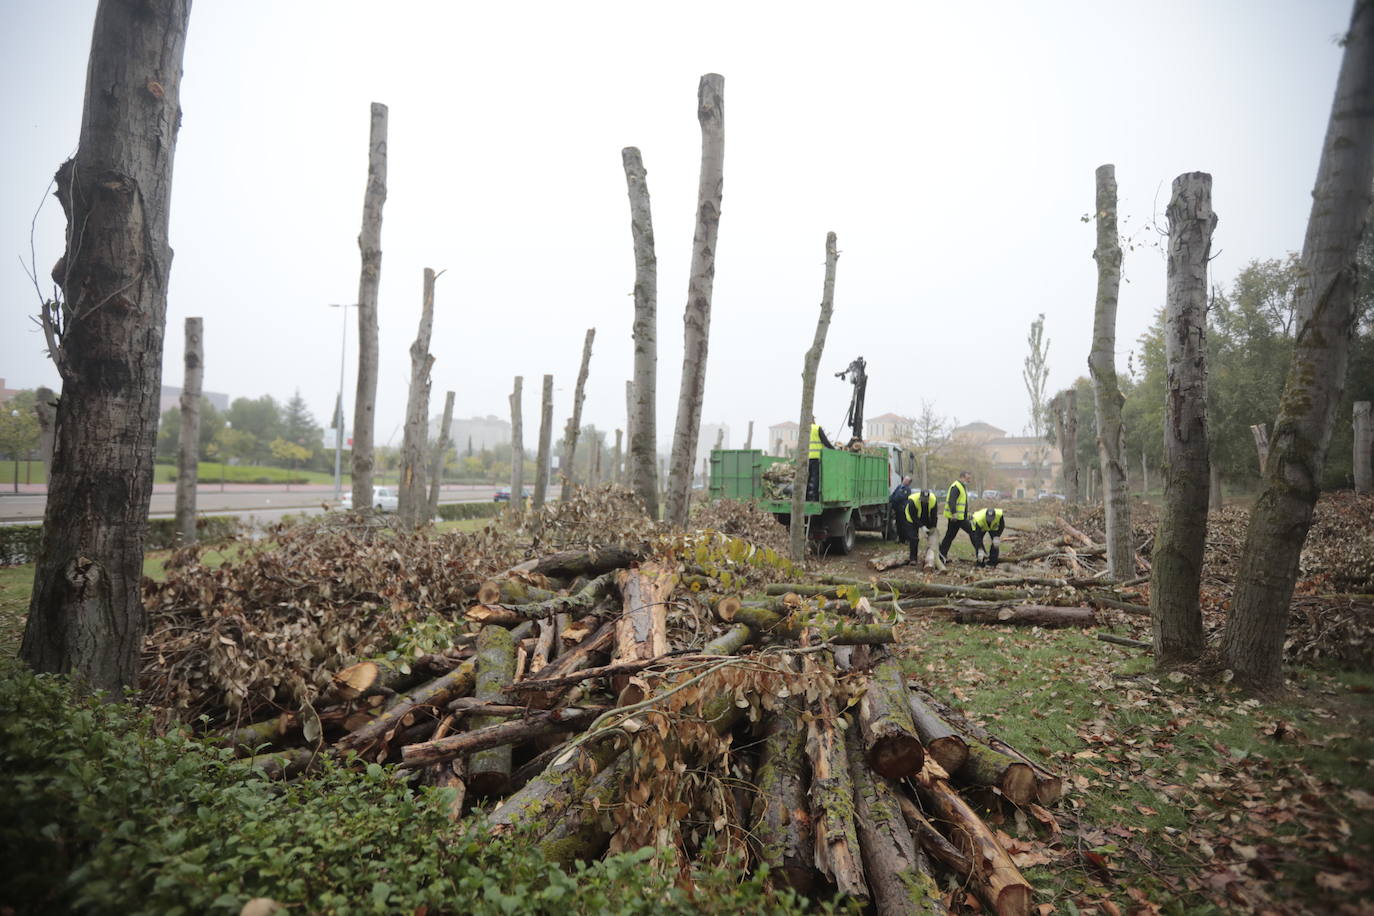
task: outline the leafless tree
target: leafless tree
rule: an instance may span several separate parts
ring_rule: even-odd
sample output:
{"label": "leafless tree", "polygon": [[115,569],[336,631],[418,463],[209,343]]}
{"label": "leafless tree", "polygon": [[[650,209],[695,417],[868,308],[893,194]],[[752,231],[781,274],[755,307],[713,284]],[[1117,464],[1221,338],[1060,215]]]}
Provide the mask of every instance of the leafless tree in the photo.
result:
{"label": "leafless tree", "polygon": [[425,521],[424,514],[428,504],[425,468],[429,400],[431,385],[431,370],[436,358],[429,352],[432,334],[436,272],[429,268],[423,268],[422,311],[416,339],[410,347],[411,373],[404,426],[401,460],[398,510],[399,522],[403,527],[413,529]]}
{"label": "leafless tree", "polygon": [[180,85],[190,3],[185,0],[100,0],[96,10],[77,153],[57,170],[56,194],[67,220],[66,251],[51,273],[62,297],[43,306],[42,324],[50,354],[64,383],[56,412],[56,436],[42,532],[21,656],[37,672],[69,672],[87,686],[115,691],[135,680],[146,627],[140,584],[152,482],[171,251],[167,234],[174,158],[181,116]]}
{"label": "leafless tree", "polygon": [[357,305],[359,356],[353,439],[351,458],[353,505],[358,509],[373,506],[372,479],[375,460],[374,447],[375,404],[379,354],[377,308],[382,257],[381,244],[382,211],[386,199],[388,110],[386,105],[373,102],[371,106],[368,177],[364,200],[362,226],[358,241],[361,257],[360,281]]}
{"label": "leafless tree", "polygon": [[515,519],[522,517],[524,509],[523,488],[524,457],[522,415],[522,394],[523,376],[515,376],[512,393],[509,398],[512,422],[510,516]]}
{"label": "leafless tree", "polygon": [[795,563],[805,559],[806,539],[804,505],[808,474],[808,450],[802,447],[803,437],[807,437],[813,421],[814,394],[816,378],[833,310],[834,285],[838,255],[836,234],[830,231],[827,235],[825,246],[825,272],[820,310],[812,345],[805,355],[802,376],[802,396],[799,417],[798,442],[789,529],[791,556]]}
{"label": "leafless tree", "polygon": [[1282,686],[1282,652],[1300,556],[1311,522],[1336,412],[1344,393],[1350,344],[1355,325],[1356,252],[1368,218],[1374,174],[1374,1],[1356,0],[1320,160],[1301,261],[1305,282],[1297,301],[1293,355],[1270,446],[1263,489],[1253,508],[1222,646],[1222,656],[1238,683],[1253,690],[1268,691]]}
{"label": "leafless tree", "polygon": [[574,464],[581,425],[581,418],[585,387],[595,334],[595,328],[589,328],[585,336],[580,367],[575,386],[572,412],[565,427],[560,471],[564,482],[565,492],[571,493],[571,487],[575,484],[574,471]]}
{"label": "leafless tree", "polygon": [[450,446],[450,433],[455,396],[455,392],[447,390],[440,427],[438,433],[438,441],[432,452],[429,495],[427,509],[427,518],[434,519],[438,516],[438,507],[441,491],[446,454]]}
{"label": "leafless tree", "polygon": [[196,543],[196,503],[199,454],[200,412],[203,372],[203,318],[189,317],[185,320],[184,337],[184,379],[180,402],[180,420],[178,462],[175,505],[175,523],[182,545],[188,545]]}
{"label": "leafless tree", "polygon": [[656,332],[656,258],[646,171],[638,148],[628,147],[622,150],[622,160],[627,181],[636,269],[634,292],[634,380],[627,383],[627,395],[631,400],[627,421],[629,439],[627,448],[630,486],[643,503],[650,518],[659,517],[659,485],[656,464],[656,371],[657,355]]}
{"label": "leafless tree", "polygon": [[[532,508],[537,512],[545,503],[550,473],[553,402],[553,376],[546,374],[543,378],[543,388],[539,437],[536,466],[536,478],[533,491]],[[516,494],[512,492],[512,499],[516,498]]]}
{"label": "leafless tree", "polygon": [[684,316],[684,348],[683,365],[667,492],[666,519],[677,528],[686,527],[693,467],[699,432],[706,371],[717,236],[720,216],[723,185],[723,76],[706,73],[699,82],[698,117],[702,135],[701,166],[687,305]]}

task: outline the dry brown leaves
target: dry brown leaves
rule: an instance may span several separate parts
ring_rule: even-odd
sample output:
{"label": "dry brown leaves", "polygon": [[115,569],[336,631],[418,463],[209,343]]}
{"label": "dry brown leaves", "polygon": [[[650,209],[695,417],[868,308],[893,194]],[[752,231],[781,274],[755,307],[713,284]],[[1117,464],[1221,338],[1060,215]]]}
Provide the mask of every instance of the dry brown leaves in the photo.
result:
{"label": "dry brown leaves", "polygon": [[462,613],[467,591],[518,560],[512,541],[494,525],[474,534],[382,532],[371,526],[341,527],[334,519],[326,524],[310,523],[279,529],[219,568],[196,563],[195,547],[179,553],[169,565],[166,582],[144,581],[144,602],[150,618],[139,688],[146,703],[163,708],[171,719],[186,721],[203,714],[250,721],[272,710],[293,710],[314,698],[337,670],[360,659],[384,653],[408,624],[434,614],[446,617]]}
{"label": "dry brown leaves", "polygon": [[589,548],[614,543],[638,552],[650,552],[666,531],[665,527],[649,519],[642,504],[628,488],[613,484],[578,487],[559,501],[547,504],[537,512],[526,516],[523,530],[533,538],[529,556],[539,556],[559,550]]}
{"label": "dry brown leaves", "polygon": [[788,529],[778,523],[773,514],[762,510],[755,503],[726,499],[721,499],[701,506],[693,513],[691,521],[693,528],[713,530],[749,542],[759,547],[772,549],[783,556],[789,552]]}

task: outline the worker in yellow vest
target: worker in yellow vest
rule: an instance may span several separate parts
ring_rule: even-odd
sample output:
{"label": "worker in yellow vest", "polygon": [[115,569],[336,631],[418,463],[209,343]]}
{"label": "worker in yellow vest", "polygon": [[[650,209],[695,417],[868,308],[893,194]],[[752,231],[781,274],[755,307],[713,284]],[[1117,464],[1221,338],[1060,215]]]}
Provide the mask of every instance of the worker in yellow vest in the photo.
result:
{"label": "worker in yellow vest", "polygon": [[968,521],[969,517],[968,494],[967,486],[972,480],[972,473],[965,469],[949,487],[944,513],[947,523],[946,532],[938,550],[941,562],[948,562],[948,552],[959,531],[963,530],[968,533],[971,543],[973,539],[973,533]]}
{"label": "worker in yellow vest", "polygon": [[835,448],[819,425],[813,422],[810,426],[808,449],[808,476],[806,490],[806,501],[817,501],[820,497],[820,461],[822,448]]}
{"label": "worker in yellow vest", "polygon": [[[972,517],[971,532],[977,558],[976,566],[994,567],[998,565],[1000,540],[1005,528],[1005,514],[1003,510],[990,507],[974,513]],[[990,550],[985,554],[983,548],[984,534],[990,536]]]}
{"label": "worker in yellow vest", "polygon": [[909,564],[916,564],[920,551],[920,542],[924,539],[926,544],[925,567],[938,565],[943,569],[943,564],[936,555],[937,511],[937,497],[934,492],[927,490],[913,491],[907,499],[904,511],[905,530],[909,540]]}

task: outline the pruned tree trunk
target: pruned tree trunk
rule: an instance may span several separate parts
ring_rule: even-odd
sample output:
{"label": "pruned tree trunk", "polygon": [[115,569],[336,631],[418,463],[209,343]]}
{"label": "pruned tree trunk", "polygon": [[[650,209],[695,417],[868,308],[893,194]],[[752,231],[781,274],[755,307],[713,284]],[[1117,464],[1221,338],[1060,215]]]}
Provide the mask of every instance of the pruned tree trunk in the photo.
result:
{"label": "pruned tree trunk", "polygon": [[1094,254],[1098,269],[1098,278],[1092,346],[1088,362],[1094,390],[1099,460],[1103,483],[1108,568],[1111,579],[1124,580],[1134,575],[1134,550],[1132,545],[1124,427],[1121,416],[1124,399],[1119,387],[1114,364],[1116,324],[1122,257],[1117,225],[1117,187],[1113,165],[1107,163],[1096,170],[1097,247]]}
{"label": "pruned tree trunk", "polygon": [[711,73],[700,78],[698,94],[698,118],[702,135],[701,166],[687,305],[684,316],[684,352],[680,391],[666,494],[665,520],[677,528],[686,528],[694,461],[699,431],[706,372],[717,235],[720,216],[723,185],[723,76]]}
{"label": "pruned tree trunk", "polygon": [[1050,402],[1055,424],[1056,441],[1061,453],[1061,488],[1068,502],[1075,505],[1080,499],[1079,474],[1077,462],[1077,420],[1076,389],[1070,388],[1058,393]]}
{"label": "pruned tree trunk", "polygon": [[962,781],[973,785],[996,788],[1010,801],[1018,806],[1023,806],[1036,800],[1037,785],[1034,770],[1023,761],[993,749],[975,739],[967,743],[968,756],[963,767],[955,774]]}
{"label": "pruned tree trunk", "polygon": [[636,147],[622,149],[622,160],[627,182],[636,269],[634,292],[635,309],[633,327],[634,353],[634,379],[627,383],[627,398],[631,401],[628,413],[628,475],[631,488],[644,504],[650,519],[659,518],[659,487],[656,463],[656,374],[657,353],[656,332],[656,260],[649,194],[640,152]]}
{"label": "pruned tree trunk", "polygon": [[752,449],[752,440],[754,424],[753,419],[748,422],[748,430],[746,439],[743,447],[746,451]]}
{"label": "pruned tree trunk", "polygon": [[432,519],[437,517],[447,450],[450,445],[450,430],[455,397],[455,392],[447,390],[437,443],[432,453],[430,473],[430,486],[427,507],[427,518]]}
{"label": "pruned tree trunk", "polygon": [[[641,568],[621,571],[616,578],[623,600],[622,615],[617,619],[614,663],[641,661],[660,657],[668,651],[667,605],[677,581],[676,570],[657,563],[651,563]],[[642,690],[627,687],[628,678],[620,678],[613,682],[623,706],[643,700]]]}
{"label": "pruned tree trunk", "polygon": [[804,439],[809,442],[809,433],[813,418],[815,381],[823,351],[833,310],[834,285],[838,255],[836,233],[828,232],[825,245],[826,258],[822,300],[812,345],[805,355],[802,376],[802,394],[789,529],[791,558],[795,562],[803,562],[806,552],[806,539],[804,506],[809,465],[808,450],[802,444]]}
{"label": "pruned tree trunk", "polygon": [[951,726],[914,693],[907,694],[914,727],[925,749],[948,774],[957,771],[967,762],[969,754],[968,744],[963,736]]}
{"label": "pruned tree trunk", "polygon": [[579,371],[576,379],[572,412],[565,427],[560,471],[566,491],[564,495],[570,495],[571,489],[575,483],[574,463],[581,424],[581,417],[585,386],[588,375],[593,341],[595,336],[595,328],[589,328],[586,332]]}
{"label": "pruned tree trunk", "polygon": [[431,384],[430,373],[435,359],[429,351],[432,333],[436,272],[430,268],[424,268],[423,277],[422,310],[417,337],[410,347],[411,373],[404,427],[399,486],[398,514],[401,527],[413,529],[421,524],[427,503],[425,467],[429,396]]}
{"label": "pruned tree trunk", "polygon": [[1217,510],[1224,507],[1224,496],[1219,462],[1211,461],[1209,471],[1209,510]]}
{"label": "pruned tree trunk", "polygon": [[356,509],[373,506],[373,493],[375,405],[379,358],[377,309],[382,255],[380,244],[383,207],[386,199],[388,107],[375,101],[371,106],[368,178],[364,201],[362,227],[358,240],[361,256],[361,269],[357,305],[359,356],[351,462],[353,504]]}
{"label": "pruned tree trunk", "polygon": [[[814,831],[814,865],[843,893],[865,901],[868,895],[856,829],[853,805],[853,785],[845,744],[857,730],[851,728],[848,732],[839,726],[833,701],[827,694],[817,700],[816,716],[808,723],[806,749],[811,766],[811,782],[809,792],[810,813]],[[809,659],[803,664],[812,665]]]}
{"label": "pruned tree trunk", "polygon": [[799,699],[795,695],[783,703],[766,726],[759,767],[754,778],[759,790],[753,802],[751,840],[757,844],[756,856],[781,876],[786,885],[801,894],[808,894],[814,888],[816,875],[813,859],[811,824],[806,802],[805,727],[802,722]]}
{"label": "pruned tree trunk", "polygon": [[182,545],[188,545],[196,543],[197,488],[200,429],[200,407],[203,373],[203,318],[189,316],[185,321],[184,380],[180,403],[180,427],[175,509],[175,523]]}
{"label": "pruned tree trunk", "polygon": [[1223,657],[1240,685],[1266,691],[1282,685],[1282,651],[1300,556],[1311,522],[1336,412],[1345,389],[1349,348],[1355,324],[1356,252],[1369,214],[1374,173],[1374,4],[1361,0],[1355,4],[1318,171],[1302,258],[1304,282],[1295,309],[1294,351],[1275,427],[1263,490],[1253,508],[1222,648]]}
{"label": "pruned tree trunk", "polygon": [[77,154],[58,169],[55,192],[67,219],[66,251],[51,273],[63,301],[44,305],[42,315],[46,344],[63,380],[42,532],[21,656],[35,671],[71,673],[86,687],[116,691],[135,680],[146,627],[140,584],[153,473],[168,282],[172,252],[168,243],[168,221],[177,130],[181,122],[180,83],[190,3],[185,0],[148,0],[140,4],[101,0],[96,11]]}
{"label": "pruned tree trunk", "polygon": [[612,458],[612,466],[610,474],[611,481],[616,484],[621,484],[623,481],[623,467],[622,462],[623,440],[623,431],[618,428],[615,431],[615,443]]}
{"label": "pruned tree trunk", "polygon": [[1250,426],[1256,449],[1259,471],[1262,478],[1265,474],[1269,457],[1270,444],[1267,424],[1261,423]]}
{"label": "pruned tree trunk", "polygon": [[1211,175],[1195,171],[1176,177],[1167,214],[1169,223],[1168,276],[1165,339],[1167,378],[1164,433],[1164,504],[1152,557],[1151,612],[1156,668],[1168,668],[1197,660],[1205,646],[1199,593],[1207,528],[1210,477],[1207,402],[1206,315],[1208,300],[1207,268],[1211,238],[1218,219],[1211,205]]}
{"label": "pruned tree trunk", "polygon": [[512,519],[522,519],[524,509],[523,488],[524,456],[522,418],[522,392],[523,376],[514,376],[513,390],[509,398],[511,413],[512,436],[511,449],[511,488],[508,512]]}
{"label": "pruned tree trunk", "polygon": [[1374,423],[1371,423],[1371,401],[1360,401],[1353,404],[1353,462],[1355,491],[1359,493],[1369,493],[1374,491],[1374,469],[1371,464],[1374,451]]}
{"label": "pruned tree trunk", "polygon": [[[515,659],[514,642],[510,631],[497,626],[484,626],[478,636],[475,670],[475,686],[474,695],[478,700],[495,701],[502,697],[505,686],[511,683],[514,675]],[[512,755],[510,746],[497,746],[473,753],[467,760],[468,787],[474,794],[485,797],[505,793],[511,774]],[[470,725],[473,730],[497,723],[501,719],[475,716]]]}
{"label": "pruned tree trunk", "polygon": [[865,760],[875,772],[892,779],[903,779],[914,775],[921,769],[924,759],[924,750],[913,725],[906,684],[897,661],[890,658],[873,672],[858,706],[858,716]]}
{"label": "pruned tree trunk", "polygon": [[[543,378],[540,431],[536,465],[536,478],[533,491],[532,508],[537,512],[545,503],[550,473],[550,462],[553,403],[553,376],[546,374]],[[511,498],[516,498],[514,491]]]}

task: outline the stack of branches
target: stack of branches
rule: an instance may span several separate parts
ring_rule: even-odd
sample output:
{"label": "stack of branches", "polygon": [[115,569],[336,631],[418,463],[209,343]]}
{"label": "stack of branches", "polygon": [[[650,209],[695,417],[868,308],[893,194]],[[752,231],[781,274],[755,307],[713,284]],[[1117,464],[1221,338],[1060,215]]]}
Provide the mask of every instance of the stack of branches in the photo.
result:
{"label": "stack of branches", "polygon": [[768,564],[766,549],[699,532],[654,555],[606,550],[572,551],[523,563],[482,583],[464,612],[475,628],[473,651],[442,675],[418,684],[373,661],[340,670],[319,705],[224,733],[224,741],[287,778],[325,757],[395,764],[416,784],[444,786],[454,819],[475,807],[485,813],[495,833],[516,833],[563,864],[650,845],[673,853],[686,876],[688,863],[716,864],[733,855],[769,868],[774,880],[808,894],[838,893],[871,903],[878,913],[938,912],[969,889],[997,913],[1029,913],[1033,892],[978,808],[1015,803],[1050,824],[1063,780],[909,685],[895,650],[897,619],[847,587],[818,581],[809,589],[758,587],[744,567],[796,574],[796,567]]}
{"label": "stack of branches", "polygon": [[772,513],[761,510],[756,503],[729,499],[718,499],[702,505],[691,515],[691,528],[718,532],[748,542],[762,548],[769,548],[785,556],[790,550],[788,530],[785,526],[779,525]]}
{"label": "stack of branches", "polygon": [[538,557],[550,551],[570,549],[586,549],[607,543],[608,532],[614,532],[617,544],[645,553],[667,536],[668,528],[648,518],[642,503],[629,488],[609,483],[596,486],[578,486],[557,501],[548,503],[537,512],[524,516],[524,533],[530,537],[529,557]]}

